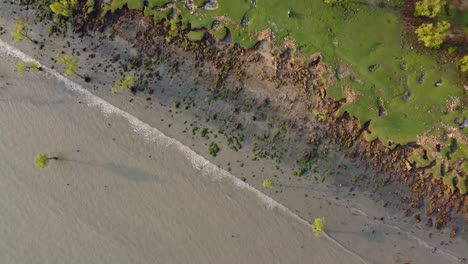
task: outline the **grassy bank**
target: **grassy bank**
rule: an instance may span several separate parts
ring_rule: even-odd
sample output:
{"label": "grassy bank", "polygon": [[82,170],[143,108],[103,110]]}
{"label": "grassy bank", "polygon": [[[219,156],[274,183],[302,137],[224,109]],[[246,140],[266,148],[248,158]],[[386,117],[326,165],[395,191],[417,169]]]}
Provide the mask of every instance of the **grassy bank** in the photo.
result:
{"label": "grassy bank", "polygon": [[[144,10],[145,15],[154,16],[155,20],[172,19],[172,23],[181,22],[183,28],[196,40],[204,37],[199,31],[207,31],[221,41],[229,34],[232,43],[238,43],[247,48],[253,47],[263,33],[271,38],[278,47],[286,45],[293,48],[296,62],[307,63],[307,58],[314,54],[320,53],[322,59],[341,78],[328,78],[328,96],[337,99],[346,99],[346,103],[339,109],[339,114],[347,111],[364,123],[370,121],[368,140],[378,139],[391,148],[397,145],[418,142],[427,152],[416,151],[410,161],[422,167],[435,162],[432,172],[442,177],[451,190],[465,191],[467,168],[467,140],[468,130],[460,127],[466,117],[465,105],[467,100],[463,85],[463,78],[454,63],[442,63],[429,54],[417,51],[402,35],[402,21],[396,7],[357,1],[334,5],[327,4],[321,0],[307,1],[302,0],[282,1],[277,0],[237,1],[222,0],[206,5],[205,1],[196,1],[190,12],[182,3],[166,0],[152,0],[145,6],[142,0],[121,1],[114,0],[110,5],[104,6],[104,12],[118,10],[126,6],[131,9]],[[460,14],[455,12],[455,17],[450,19],[459,19]],[[455,167],[465,171],[457,174]],[[180,22],[175,14],[181,14]]]}

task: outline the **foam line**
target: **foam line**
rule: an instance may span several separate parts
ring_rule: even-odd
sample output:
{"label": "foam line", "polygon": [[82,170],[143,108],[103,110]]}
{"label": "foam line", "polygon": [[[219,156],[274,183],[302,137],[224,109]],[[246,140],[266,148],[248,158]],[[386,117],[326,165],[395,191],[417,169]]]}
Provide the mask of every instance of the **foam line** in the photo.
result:
{"label": "foam line", "polygon": [[[218,167],[177,140],[167,136],[159,130],[145,123],[134,116],[116,107],[99,97],[93,94],[82,86],[72,81],[54,70],[49,68],[38,61],[0,39],[0,52],[9,56],[14,57],[28,63],[34,62],[42,68],[44,73],[52,76],[63,82],[67,89],[83,97],[88,106],[97,107],[103,113],[107,115],[113,114],[124,118],[130,123],[135,133],[140,134],[147,142],[154,143],[162,147],[167,147],[171,145],[175,146],[189,161],[192,167],[202,172],[202,175],[219,180],[223,179],[231,181],[236,187],[254,193],[261,202],[269,209],[276,209],[290,216],[309,228],[311,228],[311,224],[307,221],[296,214],[280,203],[228,172]],[[330,241],[343,251],[359,260],[363,263],[370,263],[358,254],[352,251],[343,245],[326,233],[324,233],[324,237]]]}

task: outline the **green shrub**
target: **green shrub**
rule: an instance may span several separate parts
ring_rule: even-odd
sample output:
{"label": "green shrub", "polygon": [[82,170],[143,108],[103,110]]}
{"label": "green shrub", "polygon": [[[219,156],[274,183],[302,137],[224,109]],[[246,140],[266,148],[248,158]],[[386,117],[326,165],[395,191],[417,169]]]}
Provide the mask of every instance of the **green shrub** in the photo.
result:
{"label": "green shrub", "polygon": [[26,26],[27,28],[27,26],[22,19],[17,19],[19,20],[16,20],[14,29],[12,30],[11,34],[13,38],[14,43],[18,43],[24,40],[25,39],[32,41],[32,40],[27,34]]}
{"label": "green shrub", "polygon": [[322,236],[324,231],[325,223],[325,219],[323,218],[315,218],[314,223],[313,225],[312,223],[312,228],[315,235],[318,237]]}
{"label": "green shrub", "polygon": [[87,0],[85,7],[85,11],[84,9],[85,14],[89,15],[90,14],[94,11],[94,8],[95,4],[94,0]]}
{"label": "green shrub", "polygon": [[32,61],[31,65],[26,65],[26,64],[22,62],[18,62],[16,65],[16,69],[20,77],[21,75],[21,77],[25,76],[26,71],[33,73],[37,72],[39,70],[39,66],[37,63],[33,62]]}
{"label": "green shrub", "polygon": [[453,46],[447,48],[447,52],[450,56],[451,55],[457,52],[458,48]]}
{"label": "green shrub", "polygon": [[77,72],[75,72],[78,66],[78,59],[73,57],[74,56],[63,54],[58,54],[56,58],[58,63],[62,64],[64,67],[66,71],[65,75],[68,76],[69,76]]}
{"label": "green shrub", "polygon": [[119,80],[115,81],[112,89],[112,93],[114,93],[114,94],[124,90],[130,89],[135,83],[135,78],[132,76],[126,76],[125,78],[121,77]]}
{"label": "green shrub", "polygon": [[38,168],[42,169],[46,167],[48,163],[48,158],[45,154],[41,153],[40,153],[38,154],[37,154],[34,160],[35,163]]}
{"label": "green shrub", "polygon": [[419,16],[423,16],[432,18],[436,16],[440,12],[441,8],[445,1],[437,0],[422,0],[415,3],[415,7],[414,16],[419,17]]}
{"label": "green shrub", "polygon": [[275,184],[273,180],[269,179],[264,179],[266,180],[263,180],[262,186],[265,188],[271,188],[275,187]]}
{"label": "green shrub", "polygon": [[460,70],[465,73],[466,72],[468,72],[468,55],[465,55],[463,58],[458,61],[457,65]]}
{"label": "green shrub", "polygon": [[79,0],[59,0],[49,5],[50,8],[52,12],[58,15],[65,16],[63,17],[68,17],[72,16],[73,12],[73,7],[77,5],[78,1]]}
{"label": "green shrub", "polygon": [[450,27],[450,23],[445,21],[441,21],[443,22],[438,22],[436,26],[432,23],[427,24],[423,24],[416,29],[415,32],[417,35],[419,40],[424,43],[425,46],[431,48],[440,48],[440,46],[448,35]]}
{"label": "green shrub", "polygon": [[218,152],[220,151],[220,149],[216,143],[212,142],[209,147],[208,151],[211,156],[216,157]]}

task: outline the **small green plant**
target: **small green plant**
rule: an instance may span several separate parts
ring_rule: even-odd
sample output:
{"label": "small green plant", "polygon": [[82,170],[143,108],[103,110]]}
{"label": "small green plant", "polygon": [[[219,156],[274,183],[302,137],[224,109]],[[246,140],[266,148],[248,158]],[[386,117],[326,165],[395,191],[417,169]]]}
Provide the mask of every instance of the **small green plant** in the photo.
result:
{"label": "small green plant", "polygon": [[208,139],[208,134],[207,136],[208,132],[208,128],[203,128],[200,133],[201,137]]}
{"label": "small green plant", "polygon": [[73,57],[73,56],[65,54],[58,54],[56,57],[58,63],[62,64],[64,67],[66,71],[65,75],[68,76],[72,75],[74,73],[80,76],[80,75],[76,73],[76,70],[78,66],[78,59]]}
{"label": "small green plant", "polygon": [[47,167],[49,159],[50,160],[58,160],[58,157],[47,157],[47,155],[42,153],[38,153],[35,157],[34,162],[38,168],[42,169],[46,167]]}
{"label": "small green plant", "polygon": [[323,218],[315,218],[314,221],[313,225],[312,223],[312,228],[314,233],[317,237],[321,237],[323,235],[324,231],[325,223],[325,219]]}
{"label": "small green plant", "polygon": [[447,53],[450,55],[455,54],[457,52],[458,48],[453,46],[451,46],[447,48]]}
{"label": "small green plant", "polygon": [[458,61],[457,65],[460,70],[465,73],[468,72],[468,55],[465,55],[463,58]]}
{"label": "small green plant", "polygon": [[173,40],[172,39],[178,36],[179,32],[178,28],[177,23],[178,22],[176,18],[174,18],[170,20],[170,25],[168,34],[165,38],[166,42],[169,43]]}
{"label": "small green plant", "polygon": [[18,43],[26,39],[32,41],[30,42],[34,42],[31,37],[27,34],[27,24],[21,19],[17,19],[19,20],[16,20],[14,29],[12,30],[11,34],[13,38],[14,43]]}
{"label": "small green plant", "polygon": [[275,186],[275,184],[273,180],[269,179],[264,179],[266,180],[263,180],[262,186],[265,188],[274,188]]}
{"label": "small green plant", "polygon": [[73,7],[77,5],[78,1],[79,0],[59,0],[49,5],[50,8],[52,12],[58,15],[60,15],[64,17],[68,17],[72,16],[73,12]]}
{"label": "small green plant", "polygon": [[220,151],[220,149],[216,143],[212,142],[209,147],[208,150],[209,154],[214,157],[216,157],[218,152]]}
{"label": "small green plant", "polygon": [[451,24],[445,21],[441,21],[443,22],[438,22],[434,27],[434,23],[423,24],[416,29],[415,32],[417,35],[419,40],[424,43],[425,46],[431,48],[440,48],[440,46],[448,35]]}
{"label": "small green plant", "polygon": [[16,65],[16,69],[18,73],[21,77],[25,76],[26,71],[33,73],[35,73],[39,70],[40,66],[35,62],[33,62],[29,65],[26,65],[26,64],[22,62],[18,62]]}
{"label": "small green plant", "polygon": [[23,77],[24,75],[25,77],[26,65],[24,63],[20,62],[16,64],[16,68],[19,75]]}
{"label": "small green plant", "polygon": [[114,82],[112,90],[112,93],[117,93],[121,91],[129,89],[135,85],[135,78],[132,76],[127,76],[125,77],[126,78],[122,77],[118,80]]}
{"label": "small green plant", "polygon": [[415,7],[414,16],[418,17],[421,16],[432,18],[434,18],[440,11],[442,6],[445,2],[446,1],[436,0],[422,0],[415,3]]}
{"label": "small green plant", "polygon": [[90,13],[94,12],[95,2],[94,0],[87,0],[86,5],[85,4],[83,12],[87,15],[92,14]]}

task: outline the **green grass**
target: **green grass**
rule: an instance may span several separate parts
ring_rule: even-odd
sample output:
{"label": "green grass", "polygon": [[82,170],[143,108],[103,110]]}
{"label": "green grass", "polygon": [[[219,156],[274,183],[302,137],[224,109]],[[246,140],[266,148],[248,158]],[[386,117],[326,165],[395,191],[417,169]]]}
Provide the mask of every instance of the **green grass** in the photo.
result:
{"label": "green grass", "polygon": [[187,36],[188,36],[189,40],[192,41],[200,41],[204,38],[205,34],[205,32],[203,31],[190,31]]}
{"label": "green grass", "polygon": [[[432,135],[441,136],[447,124],[453,125],[454,118],[466,116],[466,111],[460,110],[449,112],[447,108],[447,101],[454,97],[465,98],[463,83],[455,64],[439,63],[429,54],[418,52],[402,37],[402,22],[397,10],[393,8],[380,8],[368,4],[364,1],[346,2],[339,5],[328,5],[321,0],[257,0],[254,7],[251,0],[218,0],[219,7],[213,11],[200,8],[191,13],[180,4],[176,2],[176,9],[182,15],[183,29],[190,29],[189,38],[195,40],[201,40],[201,30],[210,30],[219,39],[223,39],[229,30],[233,42],[248,48],[252,47],[257,41],[258,32],[267,29],[272,32],[276,44],[281,45],[289,38],[297,44],[297,57],[307,58],[315,53],[320,53],[323,61],[333,69],[339,64],[347,65],[351,71],[351,76],[331,84],[327,92],[328,96],[338,99],[344,98],[351,91],[355,94],[353,101],[342,106],[338,114],[346,111],[358,118],[362,124],[370,120],[370,134],[366,135],[368,140],[379,139],[390,147],[417,141],[417,135]],[[436,20],[447,20],[451,23],[460,25],[465,32],[468,19],[468,13],[458,12],[451,6],[452,16],[448,18],[442,10]],[[131,9],[143,9],[144,0],[113,0],[111,9],[121,8],[126,2]],[[144,12],[158,20],[168,16],[170,12],[151,9]],[[452,154],[450,162],[455,162],[453,156],[462,158],[465,153],[462,147]],[[431,158],[439,161],[449,161],[445,156],[429,153]],[[163,5],[172,1],[150,1],[150,8]],[[221,29],[212,30],[213,23],[216,19],[221,25]],[[369,65],[379,64],[378,70],[370,71]],[[379,106],[384,106],[385,115],[380,115]],[[440,88],[434,85],[439,80],[443,80]],[[420,75],[424,75],[424,82],[418,83]],[[467,136],[468,129],[463,129],[462,136]],[[287,9],[291,9],[291,17],[287,15]],[[427,147],[429,152],[433,152],[433,147]]]}
{"label": "green grass", "polygon": [[221,41],[225,39],[227,35],[228,31],[226,27],[222,26],[222,27],[214,31],[214,36],[215,36],[217,40]]}

